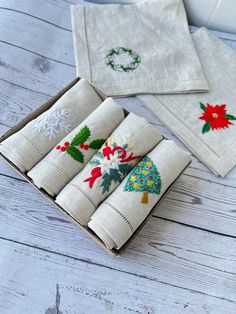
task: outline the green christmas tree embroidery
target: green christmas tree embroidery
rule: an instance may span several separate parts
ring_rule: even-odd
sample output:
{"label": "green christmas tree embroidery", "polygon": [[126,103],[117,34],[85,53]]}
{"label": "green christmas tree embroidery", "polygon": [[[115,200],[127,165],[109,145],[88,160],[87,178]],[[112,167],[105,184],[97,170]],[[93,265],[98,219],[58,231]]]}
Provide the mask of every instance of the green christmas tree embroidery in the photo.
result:
{"label": "green christmas tree embroidery", "polygon": [[148,203],[148,194],[160,194],[161,188],[161,178],[159,173],[156,167],[150,157],[146,156],[135,166],[135,167],[131,172],[126,182],[124,189],[124,191],[129,192],[142,192],[141,202],[144,203]]}

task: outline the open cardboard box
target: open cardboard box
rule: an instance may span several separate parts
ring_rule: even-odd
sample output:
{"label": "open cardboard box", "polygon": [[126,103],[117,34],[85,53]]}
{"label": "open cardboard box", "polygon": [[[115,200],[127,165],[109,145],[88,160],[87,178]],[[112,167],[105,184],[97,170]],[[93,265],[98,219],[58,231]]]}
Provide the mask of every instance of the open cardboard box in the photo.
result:
{"label": "open cardboard box", "polygon": [[[113,249],[114,250],[109,250],[92,230],[87,227],[81,225],[65,211],[62,207],[55,203],[55,199],[49,195],[46,191],[42,189],[37,187],[33,182],[31,178],[30,178],[24,173],[13,163],[2,154],[0,153],[1,156],[21,175],[32,185],[58,208],[65,214],[77,225],[94,240],[107,252],[112,255],[118,255],[122,253],[130,242],[137,234],[147,221],[152,215],[156,208],[164,198],[171,188],[181,175],[183,172],[181,173],[165,192],[157,203],[152,209],[149,214],[146,218],[136,230],[129,239],[119,250]],[[67,91],[76,83],[78,82],[80,78],[76,78],[56,95],[50,99],[35,111],[29,115],[19,123],[4,134],[0,139],[0,143],[8,137],[13,134],[17,132],[22,128],[29,122],[37,117],[47,110]],[[100,92],[101,91],[96,90],[103,100],[106,96]],[[129,112],[125,111],[127,116]],[[187,166],[183,171],[188,167]]]}

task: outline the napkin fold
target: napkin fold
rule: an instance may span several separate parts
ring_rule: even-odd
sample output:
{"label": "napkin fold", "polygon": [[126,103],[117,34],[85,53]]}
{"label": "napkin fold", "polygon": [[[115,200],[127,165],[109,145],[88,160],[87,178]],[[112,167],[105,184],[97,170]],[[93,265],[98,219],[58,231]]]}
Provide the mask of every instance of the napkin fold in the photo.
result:
{"label": "napkin fold", "polygon": [[186,144],[193,153],[215,173],[223,177],[231,170],[235,167],[236,163],[236,81],[236,52],[213,34],[205,28],[201,28],[192,35],[197,51],[206,75],[212,89],[208,93],[179,95],[141,95],[139,97],[166,125],[175,134]]}
{"label": "napkin fold", "polygon": [[16,165],[22,172],[28,171],[46,155],[60,140],[80,123],[93,111],[102,103],[102,100],[90,84],[85,79],[81,79],[61,97],[53,106],[35,119],[31,121],[20,130],[9,137],[0,143],[0,152]]}
{"label": "napkin fold", "polygon": [[147,155],[140,161],[128,175],[114,192],[100,205],[92,216],[88,225],[104,243],[110,249],[120,249],[145,219],[153,208],[158,202],[162,196],[183,171],[191,161],[190,154],[180,149],[173,141],[163,140]]}
{"label": "napkin fold", "polygon": [[78,173],[81,171],[86,164],[103,144],[108,137],[124,118],[124,112],[121,106],[116,103],[112,98],[108,98],[78,126],[65,137],[34,167],[28,172],[28,176],[33,179],[33,180],[37,187],[45,189],[51,196],[57,195],[62,188]]}
{"label": "napkin fold", "polygon": [[144,119],[132,113],[130,113],[112,134],[102,147],[78,175],[73,178],[57,196],[56,202],[76,220],[83,225],[87,225],[93,213],[102,201],[115,190],[125,176],[141,158],[162,140],[162,135]]}
{"label": "napkin fold", "polygon": [[146,0],[130,5],[111,4],[107,5],[73,5],[71,9],[74,49],[78,75],[87,79],[102,92],[110,96],[123,96],[144,93],[154,93],[154,94],[207,91],[209,87],[204,75],[189,32],[186,16],[182,0]]}

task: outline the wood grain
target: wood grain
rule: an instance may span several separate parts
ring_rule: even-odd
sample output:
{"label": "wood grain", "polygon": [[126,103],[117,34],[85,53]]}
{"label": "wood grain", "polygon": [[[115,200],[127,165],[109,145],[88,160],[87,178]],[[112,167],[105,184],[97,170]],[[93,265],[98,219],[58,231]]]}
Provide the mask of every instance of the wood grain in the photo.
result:
{"label": "wood grain", "polygon": [[[145,314],[160,313],[209,313],[214,309],[214,313],[232,313],[234,309],[233,303],[223,299],[219,300],[210,296],[203,296],[195,292],[168,285],[134,275],[128,272],[124,273],[109,267],[104,267],[94,264],[89,261],[85,262],[62,255],[11,242],[1,241],[0,246],[1,253],[10,255],[7,263],[0,258],[1,266],[8,272],[0,272],[0,300],[2,314],[15,313],[25,314],[34,313],[56,314],[75,313],[116,313],[120,314],[131,313],[141,313]],[[34,278],[34,282],[26,281],[24,277]],[[41,274],[46,271],[47,277]]]}

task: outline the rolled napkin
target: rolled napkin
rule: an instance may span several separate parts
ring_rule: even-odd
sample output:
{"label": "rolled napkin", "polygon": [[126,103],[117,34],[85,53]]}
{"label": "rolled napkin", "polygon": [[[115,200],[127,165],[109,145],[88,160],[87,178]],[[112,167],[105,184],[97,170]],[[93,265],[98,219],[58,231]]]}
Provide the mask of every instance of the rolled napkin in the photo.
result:
{"label": "rolled napkin", "polygon": [[144,0],[131,5],[110,4],[106,5],[73,5],[71,11],[75,57],[78,75],[87,79],[95,86],[105,94],[111,96],[152,93],[154,94],[208,91],[209,87],[190,36],[188,25],[182,0]]}
{"label": "rolled napkin", "polygon": [[131,112],[113,133],[103,146],[80,173],[71,181],[65,187],[56,198],[56,202],[63,208],[76,220],[83,225],[87,225],[93,213],[102,201],[115,190],[125,176],[141,158],[162,140],[162,135],[143,118],[139,117]]}
{"label": "rolled napkin", "polygon": [[33,179],[34,183],[39,187],[47,191],[50,195],[54,196],[58,194],[61,189],[81,170],[103,144],[108,137],[124,118],[124,112],[121,106],[116,103],[112,98],[108,98],[78,126],[63,139],[58,145],[28,173],[28,176]]}
{"label": "rolled napkin", "polygon": [[153,208],[157,203],[165,192],[182,172],[191,161],[190,154],[180,149],[173,141],[164,140],[159,144],[137,164],[127,177],[123,181],[120,185],[100,206],[92,216],[88,225],[106,245],[110,249],[120,249],[145,219]]}
{"label": "rolled napkin", "polygon": [[82,79],[72,87],[49,109],[35,119],[31,121],[19,131],[9,137],[0,144],[0,152],[16,165],[22,172],[28,171],[46,155],[60,140],[80,123],[93,111],[102,103],[101,98],[87,81]]}

